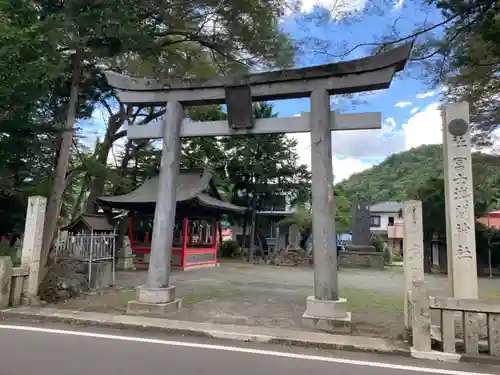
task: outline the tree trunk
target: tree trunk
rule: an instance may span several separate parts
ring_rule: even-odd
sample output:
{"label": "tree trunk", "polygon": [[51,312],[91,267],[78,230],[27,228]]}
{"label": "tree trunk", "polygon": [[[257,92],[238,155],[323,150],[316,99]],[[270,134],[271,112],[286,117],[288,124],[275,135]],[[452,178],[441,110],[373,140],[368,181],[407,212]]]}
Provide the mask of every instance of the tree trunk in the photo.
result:
{"label": "tree trunk", "polygon": [[250,237],[249,242],[248,257],[248,261],[249,263],[253,262],[253,258],[254,254],[253,252],[255,241],[255,237],[256,217],[257,195],[255,191],[254,192],[252,197],[251,216],[251,222]]}
{"label": "tree trunk", "polygon": [[[124,136],[125,136],[125,132],[117,134],[117,132],[123,124],[126,118],[124,114],[123,115],[121,110],[120,113],[116,114],[109,119],[106,134],[102,143],[98,145],[98,149],[96,161],[104,168],[107,164],[109,154],[114,142]],[[97,213],[99,207],[95,200],[104,193],[106,179],[103,175],[99,175],[92,177],[90,188],[90,192],[87,201],[85,212],[90,213]]]}
{"label": "tree trunk", "polygon": [[265,263],[267,263],[268,257],[269,256],[265,254],[265,250],[263,244],[262,238],[261,237],[260,232],[257,228],[256,233],[257,237],[257,241],[259,248],[260,252]]}
{"label": "tree trunk", "polygon": [[[42,248],[40,262],[44,267],[47,263],[52,245],[62,202],[62,198],[66,187],[66,175],[70,158],[70,153],[73,140],[73,133],[76,120],[76,109],[78,97],[79,87],[82,69],[78,50],[74,57],[72,72],[71,88],[69,101],[67,107],[65,129],[61,137],[61,142],[53,180],[52,191],[48,202],[44,226]],[[45,270],[40,271],[40,281],[45,277]]]}
{"label": "tree trunk", "polygon": [[219,247],[220,247],[223,241],[222,231],[221,222],[220,218],[219,217],[219,222],[218,235],[218,239]]}
{"label": "tree trunk", "polygon": [[241,255],[241,260],[245,260],[244,250],[246,245],[246,238],[247,220],[247,215],[245,214],[243,219],[242,228],[242,234],[243,232],[241,247],[242,248]]}
{"label": "tree trunk", "polygon": [[433,233],[424,233],[423,238],[423,263],[424,273],[431,273],[431,261],[432,247],[432,243]]}
{"label": "tree trunk", "polygon": [[81,209],[85,194],[87,190],[88,186],[88,178],[86,175],[83,179],[81,188],[71,216],[71,220],[75,220],[77,216],[81,213]]}

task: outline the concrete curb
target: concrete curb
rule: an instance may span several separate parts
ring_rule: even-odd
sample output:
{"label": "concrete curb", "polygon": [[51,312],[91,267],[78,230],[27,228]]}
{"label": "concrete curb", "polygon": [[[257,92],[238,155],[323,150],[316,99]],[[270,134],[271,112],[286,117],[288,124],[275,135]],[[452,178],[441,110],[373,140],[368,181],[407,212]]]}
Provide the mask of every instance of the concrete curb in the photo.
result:
{"label": "concrete curb", "polygon": [[161,318],[152,318],[124,315],[119,315],[40,308],[23,307],[4,310],[0,311],[0,320],[21,321],[31,320],[30,323],[38,323],[49,322],[70,324],[82,326],[95,326],[119,329],[131,329],[144,332],[160,332],[184,336],[199,337],[222,340],[232,340],[244,342],[267,344],[276,344],[292,346],[374,353],[403,356],[410,356],[410,349],[403,343],[397,343],[382,339],[369,337],[339,335],[317,332],[295,331],[280,329],[266,329],[257,327],[222,325],[217,324],[170,320]]}

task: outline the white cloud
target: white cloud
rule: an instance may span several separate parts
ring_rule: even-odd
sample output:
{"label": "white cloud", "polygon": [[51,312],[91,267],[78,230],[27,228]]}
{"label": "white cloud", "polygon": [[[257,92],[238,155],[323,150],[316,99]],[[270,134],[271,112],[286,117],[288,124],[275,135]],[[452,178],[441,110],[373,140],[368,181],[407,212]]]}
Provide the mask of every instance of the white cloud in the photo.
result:
{"label": "white cloud", "polygon": [[[408,120],[402,127],[405,139],[405,149],[408,150],[422,145],[435,144],[442,144],[442,120],[439,101],[431,104],[422,111],[417,113]],[[493,146],[479,150],[472,148],[472,152],[479,151],[486,153],[498,153],[500,146],[500,129],[492,133]]]}
{"label": "white cloud", "polygon": [[[395,132],[396,123],[393,118],[389,117],[383,120],[382,129],[378,130],[342,131],[337,131],[332,133],[333,172],[335,176],[335,182],[339,182],[354,174],[370,168],[375,164],[361,159],[370,158],[384,158],[395,152],[403,150],[405,145],[403,132]],[[298,133],[287,135],[297,141],[297,151],[299,155],[299,163],[311,166],[311,148],[310,133]]]}
{"label": "white cloud", "polygon": [[366,7],[367,0],[301,0],[300,3],[300,12],[305,13],[312,13],[314,6],[320,7],[330,12],[332,18],[340,18],[352,12],[357,12],[362,10]]}
{"label": "white cloud", "polygon": [[333,159],[333,165],[334,183],[338,183],[348,178],[353,174],[361,172],[374,166],[374,163],[364,162],[358,159],[352,158],[344,158],[342,159],[335,157]]}
{"label": "white cloud", "polygon": [[411,109],[410,113],[413,114],[417,113],[419,109],[419,107],[415,107]]}
{"label": "white cloud", "polygon": [[397,0],[395,4],[394,5],[393,9],[395,10],[397,9],[401,9],[404,5],[404,0]]}
{"label": "white cloud", "polygon": [[108,156],[107,163],[110,165],[115,166],[119,166],[121,159],[120,160],[120,155],[125,151],[125,147],[128,140],[127,137],[122,137],[113,143],[113,145]]}
{"label": "white cloud", "polygon": [[[339,142],[335,140],[342,132],[334,132],[333,134],[333,149],[332,149],[334,156],[332,160],[335,183],[339,182],[349,177],[353,174],[368,169],[375,164],[366,162],[365,162],[356,157],[348,157],[350,156],[339,157],[335,145]],[[299,156],[299,163],[311,166],[311,160],[310,133],[297,133],[288,135],[298,141],[297,148]],[[363,141],[364,137],[360,139]]]}
{"label": "white cloud", "polygon": [[437,102],[430,105],[420,112],[411,117],[408,122],[402,125],[405,141],[405,148],[406,150],[426,144],[438,144],[442,143],[442,124],[441,113],[438,102]]}
{"label": "white cloud", "polygon": [[384,120],[384,125],[381,130],[385,133],[394,131],[396,127],[396,122],[393,117],[389,117]]}
{"label": "white cloud", "polygon": [[[382,125],[382,129],[376,130],[375,129],[354,131],[336,131],[332,133],[332,155],[346,158],[377,158],[389,156],[392,153],[403,149],[405,144],[403,134],[396,132],[395,134],[394,129],[396,124],[393,118],[386,118]],[[310,133],[297,133],[288,135],[298,141],[297,149],[299,150],[300,162],[305,164],[310,165]]]}
{"label": "white cloud", "polygon": [[[395,119],[391,117],[384,118],[381,130],[344,131],[337,131],[332,133],[332,147],[335,181],[339,182],[353,174],[371,168],[375,163],[366,162],[366,159],[382,159],[394,153],[406,150],[426,144],[442,144],[441,119],[441,114],[438,101],[428,106],[420,112],[416,111],[400,129],[396,130],[397,125]],[[299,155],[299,163],[311,165],[310,133],[300,133],[298,134],[290,134],[298,143],[297,148]]]}
{"label": "white cloud", "polygon": [[432,97],[438,94],[438,91],[432,90],[427,92],[418,94],[416,96],[417,99],[421,99],[429,97]]}
{"label": "white cloud", "polygon": [[397,103],[396,102],[395,107],[402,108],[409,106],[413,105],[412,104],[411,102],[406,101],[402,101]]}

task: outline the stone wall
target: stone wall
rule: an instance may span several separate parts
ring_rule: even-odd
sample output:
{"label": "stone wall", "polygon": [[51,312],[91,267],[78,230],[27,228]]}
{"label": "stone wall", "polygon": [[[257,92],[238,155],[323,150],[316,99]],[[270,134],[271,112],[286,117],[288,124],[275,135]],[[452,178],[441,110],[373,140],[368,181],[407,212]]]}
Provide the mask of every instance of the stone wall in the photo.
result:
{"label": "stone wall", "polygon": [[351,268],[363,268],[384,269],[384,258],[383,253],[376,252],[346,251],[342,251],[339,255],[339,263],[340,267]]}
{"label": "stone wall", "polygon": [[[88,264],[86,263],[70,259],[61,259],[51,266],[41,284],[39,289],[40,293],[40,299],[47,302],[52,302],[63,301],[79,295],[83,292],[88,290],[89,285],[88,278]],[[95,273],[99,273],[100,267],[94,267],[94,263],[91,270]]]}
{"label": "stone wall", "polygon": [[12,306],[17,306],[26,301],[26,292],[29,273],[29,269],[24,267],[13,267],[11,257],[0,257],[0,310]]}

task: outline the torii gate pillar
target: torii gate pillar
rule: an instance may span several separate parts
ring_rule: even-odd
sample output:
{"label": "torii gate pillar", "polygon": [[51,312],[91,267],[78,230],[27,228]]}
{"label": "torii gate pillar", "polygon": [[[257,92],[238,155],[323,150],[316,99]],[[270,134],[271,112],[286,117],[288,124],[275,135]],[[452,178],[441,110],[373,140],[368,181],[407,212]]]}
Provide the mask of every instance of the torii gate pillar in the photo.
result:
{"label": "torii gate pillar", "polygon": [[127,314],[164,315],[169,312],[178,310],[182,304],[182,300],[175,297],[175,287],[170,284],[170,265],[172,254],[173,230],[175,223],[176,199],[176,189],[180,163],[181,147],[180,129],[184,116],[183,106],[178,102],[172,101],[167,103],[166,119],[164,120],[163,145],[154,218],[154,225],[151,245],[152,250],[148,268],[148,276],[147,283],[137,288],[137,299],[127,303]]}
{"label": "torii gate pillar", "polygon": [[314,295],[307,298],[306,312],[302,316],[304,324],[316,329],[351,332],[351,313],[346,311],[346,299],[339,296],[335,224],[335,204],[333,196],[333,182],[332,149],[330,122],[330,96],[328,91],[319,89],[312,92],[310,97],[311,113],[310,117],[311,139],[312,193],[312,205],[313,219],[312,224],[314,275]]}

